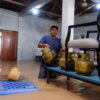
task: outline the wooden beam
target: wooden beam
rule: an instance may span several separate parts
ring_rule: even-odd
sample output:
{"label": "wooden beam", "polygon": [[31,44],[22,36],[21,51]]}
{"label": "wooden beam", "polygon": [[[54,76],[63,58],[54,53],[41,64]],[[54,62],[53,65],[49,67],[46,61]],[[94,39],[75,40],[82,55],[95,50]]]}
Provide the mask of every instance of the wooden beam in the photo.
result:
{"label": "wooden beam", "polygon": [[39,10],[40,12],[50,15],[58,17],[61,17],[61,15],[55,13],[42,10]]}
{"label": "wooden beam", "polygon": [[57,3],[57,7],[61,10],[62,10],[62,6],[61,8]]}
{"label": "wooden beam", "polygon": [[32,10],[30,9],[37,7],[41,8],[42,7],[46,4],[50,2],[52,0],[36,0],[36,1],[32,3],[22,11],[21,10],[20,15],[24,15],[26,13],[30,11],[28,10]]}
{"label": "wooden beam", "polygon": [[23,0],[23,2],[27,7],[30,3],[30,0]]}
{"label": "wooden beam", "polygon": [[11,0],[3,0],[3,1],[11,3],[17,5],[21,6],[25,6],[25,4],[15,1]]}
{"label": "wooden beam", "polygon": [[51,9],[52,12],[53,10],[56,6],[58,2],[58,0],[56,0],[52,8]]}
{"label": "wooden beam", "polygon": [[97,4],[94,4],[90,6],[75,16],[80,16],[85,13],[96,5]]}
{"label": "wooden beam", "polygon": [[80,0],[77,5],[76,4],[75,10],[75,12],[80,5],[81,5],[82,1]]}

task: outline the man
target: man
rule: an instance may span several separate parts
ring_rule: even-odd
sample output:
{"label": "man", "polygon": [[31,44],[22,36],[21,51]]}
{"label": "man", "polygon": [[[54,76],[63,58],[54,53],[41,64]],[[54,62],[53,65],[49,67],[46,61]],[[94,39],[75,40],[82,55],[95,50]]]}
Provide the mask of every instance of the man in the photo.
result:
{"label": "man", "polygon": [[[58,27],[56,26],[51,26],[50,31],[50,35],[46,35],[42,37],[38,45],[39,48],[49,47],[50,48],[56,52],[58,55],[58,53],[62,47],[61,44],[61,39],[57,38],[58,31]],[[41,63],[40,68],[39,78],[46,78],[46,71],[45,67],[47,66],[51,66],[55,65],[55,63],[49,64],[48,64],[42,59]]]}

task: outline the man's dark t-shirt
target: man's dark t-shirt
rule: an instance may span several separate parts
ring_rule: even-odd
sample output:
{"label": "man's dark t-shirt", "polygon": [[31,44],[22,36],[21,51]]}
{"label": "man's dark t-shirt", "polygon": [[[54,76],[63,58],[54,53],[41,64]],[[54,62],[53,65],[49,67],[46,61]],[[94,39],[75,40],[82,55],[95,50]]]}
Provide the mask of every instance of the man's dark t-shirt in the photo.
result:
{"label": "man's dark t-shirt", "polygon": [[58,55],[58,53],[61,48],[61,39],[57,38],[53,38],[49,35],[47,35],[43,37],[42,38],[39,42],[40,43],[42,43],[50,45],[50,48],[56,52]]}

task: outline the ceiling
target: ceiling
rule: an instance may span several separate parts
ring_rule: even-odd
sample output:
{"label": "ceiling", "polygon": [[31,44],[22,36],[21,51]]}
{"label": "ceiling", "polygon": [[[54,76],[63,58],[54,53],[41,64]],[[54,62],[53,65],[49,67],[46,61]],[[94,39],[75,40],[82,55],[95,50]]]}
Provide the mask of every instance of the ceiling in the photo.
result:
{"label": "ceiling", "polygon": [[[51,0],[51,1],[47,3],[43,6],[40,8],[40,14],[37,16],[53,19],[57,19],[61,18],[62,10],[62,0]],[[35,4],[35,2],[39,1],[37,0],[0,0],[0,8],[2,8],[10,10],[21,13],[24,12],[25,14],[25,8],[26,10],[29,6],[30,8],[30,5]],[[95,2],[92,1],[94,0],[87,0],[88,6],[86,7],[82,7],[81,5],[83,2],[83,0],[75,0],[75,14],[76,16],[80,16],[85,14],[97,11],[97,9],[95,7]]]}

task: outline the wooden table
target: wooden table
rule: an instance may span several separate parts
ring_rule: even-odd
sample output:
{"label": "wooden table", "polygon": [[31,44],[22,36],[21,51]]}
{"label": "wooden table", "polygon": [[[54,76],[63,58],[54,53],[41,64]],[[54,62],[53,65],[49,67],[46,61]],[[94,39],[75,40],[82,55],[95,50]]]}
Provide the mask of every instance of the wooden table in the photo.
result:
{"label": "wooden table", "polygon": [[58,66],[52,66],[50,67],[46,67],[47,73],[47,83],[50,83],[51,78],[50,80],[50,74],[52,74],[52,72],[59,73],[59,74],[67,76],[67,88],[69,88],[69,82],[70,78],[73,78],[81,80],[87,82],[100,86],[100,77],[98,77],[97,72],[95,69],[94,72],[90,75],[92,76],[86,76],[80,75],[73,71],[67,71],[63,70]]}

